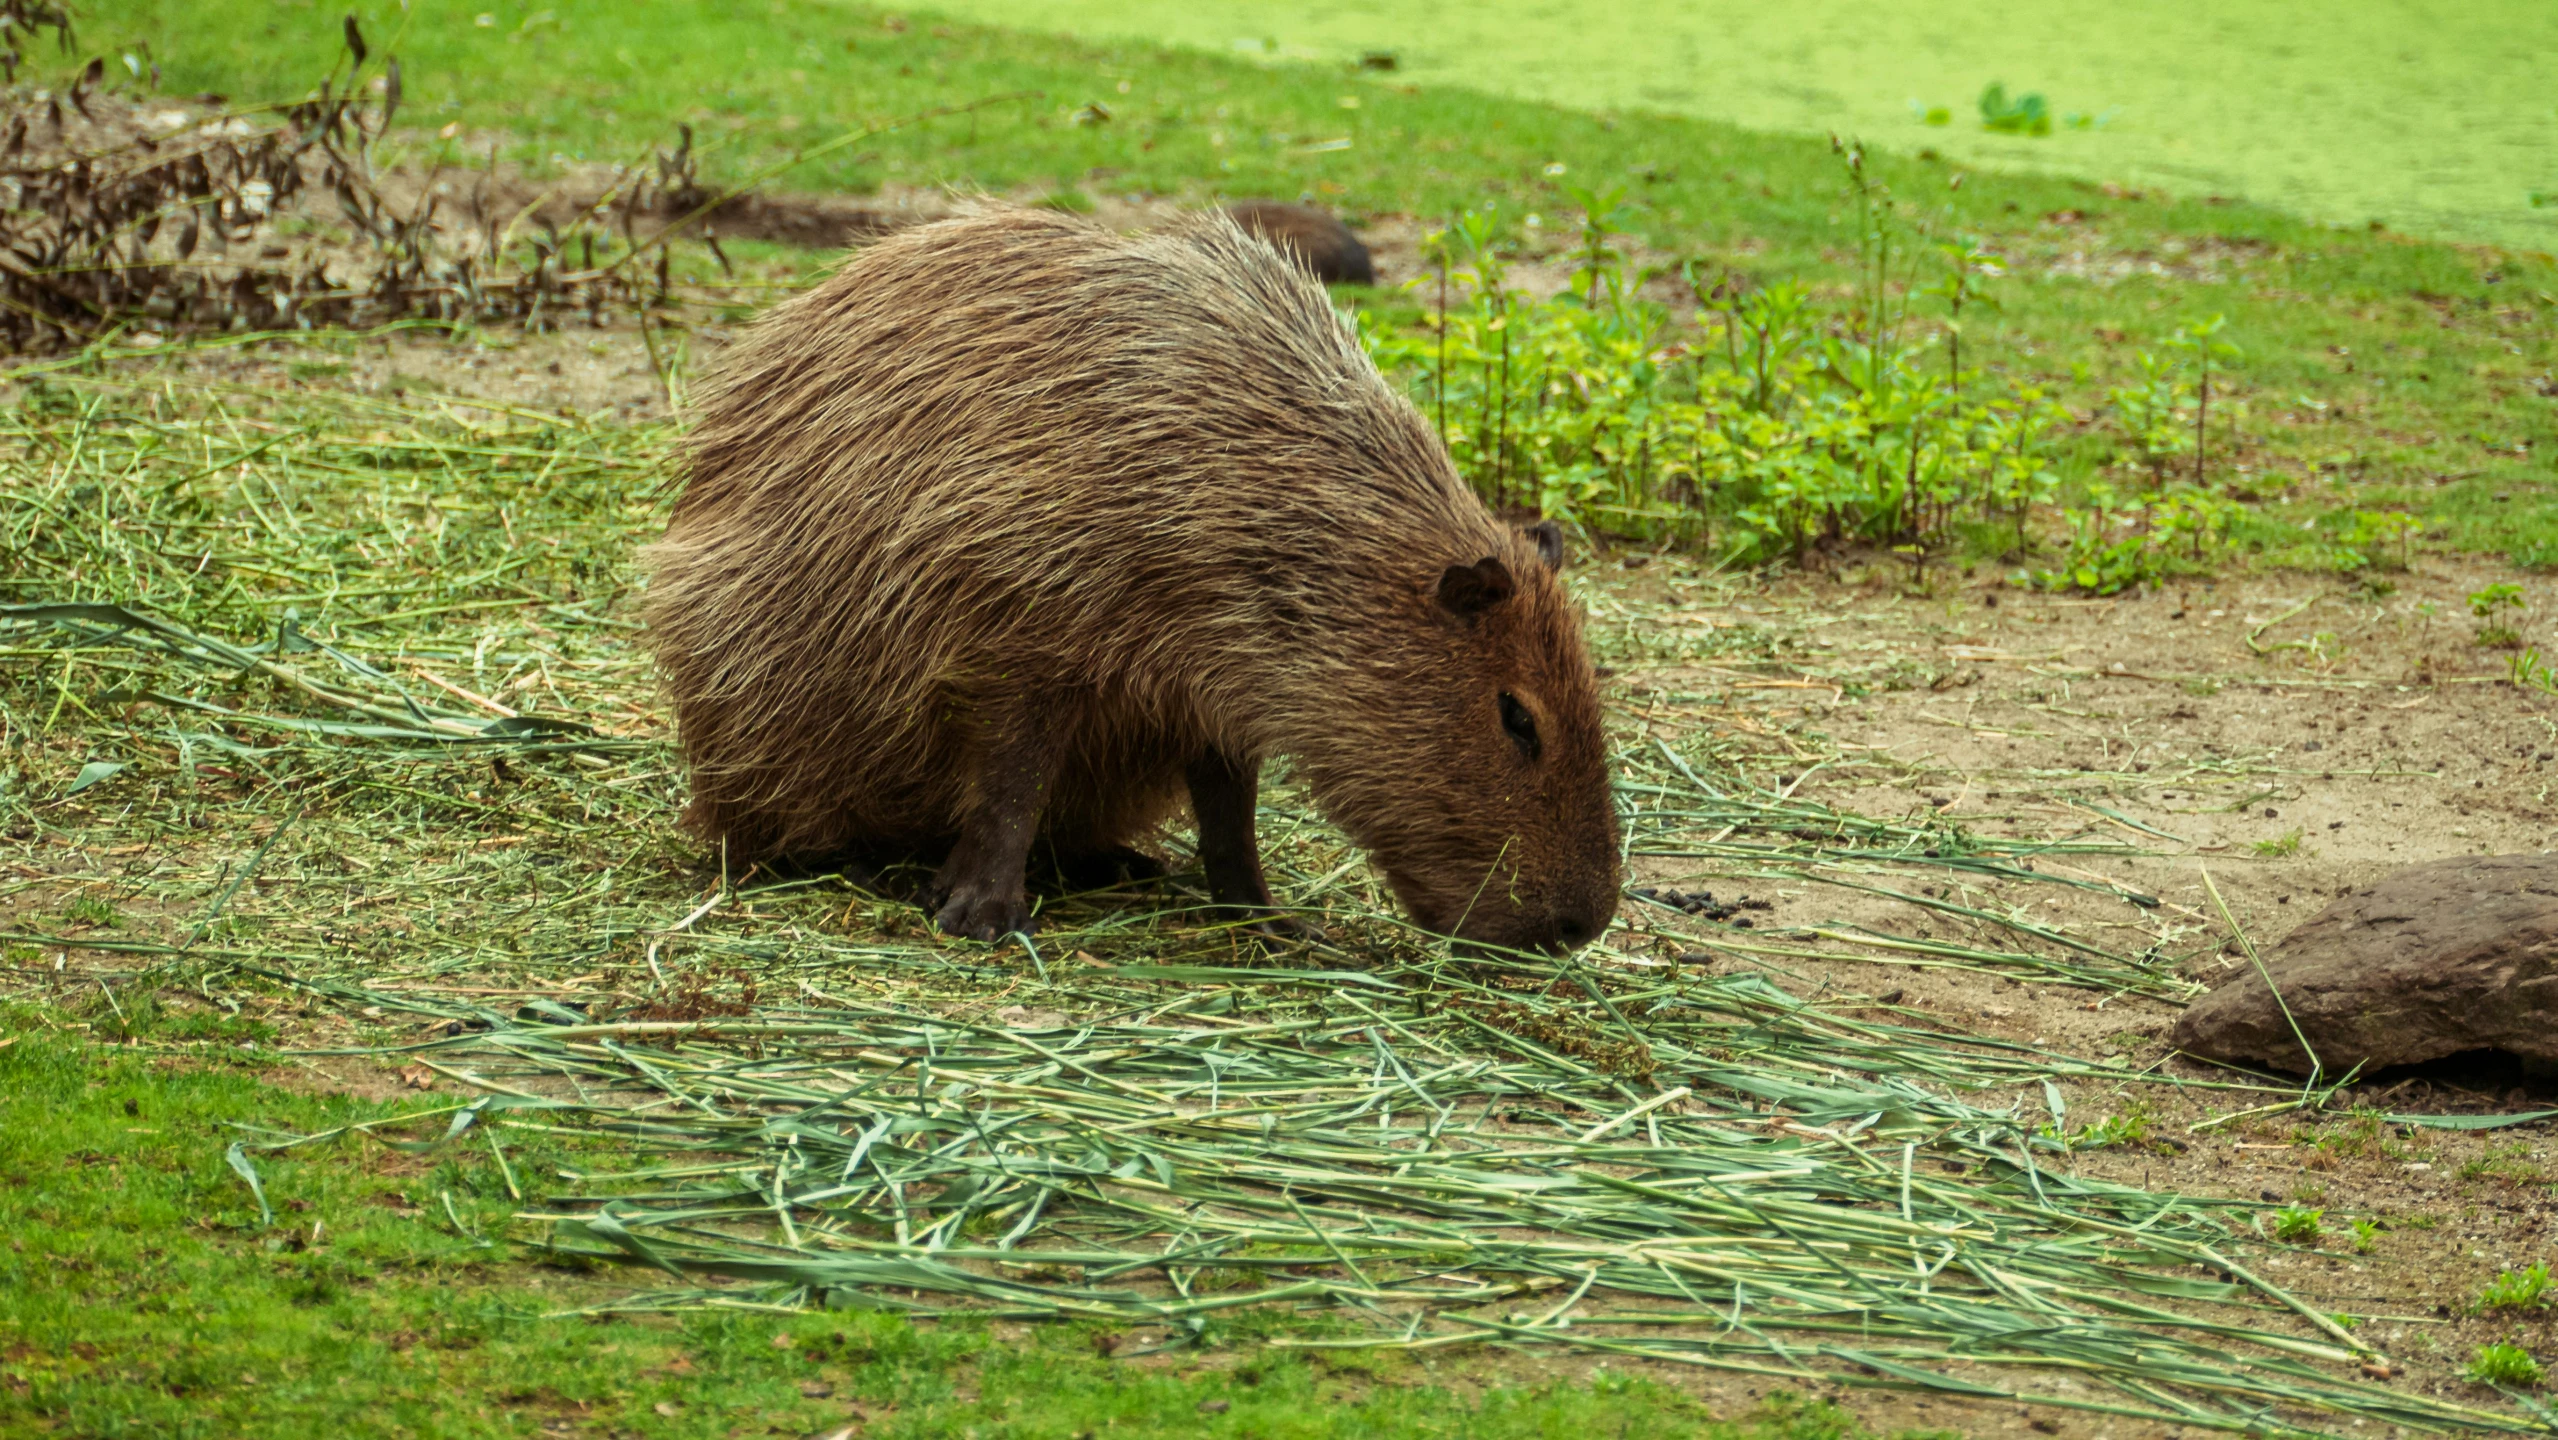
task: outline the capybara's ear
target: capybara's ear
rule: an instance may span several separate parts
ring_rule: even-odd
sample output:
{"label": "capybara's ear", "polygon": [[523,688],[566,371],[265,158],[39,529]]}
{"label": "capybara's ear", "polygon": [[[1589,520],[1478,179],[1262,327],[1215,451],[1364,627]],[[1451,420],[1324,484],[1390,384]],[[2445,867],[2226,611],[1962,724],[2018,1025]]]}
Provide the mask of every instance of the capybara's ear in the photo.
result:
{"label": "capybara's ear", "polygon": [[1565,555],[1565,542],[1563,533],[1558,523],[1551,519],[1542,519],[1524,532],[1534,541],[1541,560],[1550,571],[1560,572]]}
{"label": "capybara's ear", "polygon": [[1469,619],[1507,599],[1516,588],[1511,573],[1497,557],[1487,556],[1468,566],[1449,566],[1442,575],[1437,592],[1437,604],[1451,613]]}

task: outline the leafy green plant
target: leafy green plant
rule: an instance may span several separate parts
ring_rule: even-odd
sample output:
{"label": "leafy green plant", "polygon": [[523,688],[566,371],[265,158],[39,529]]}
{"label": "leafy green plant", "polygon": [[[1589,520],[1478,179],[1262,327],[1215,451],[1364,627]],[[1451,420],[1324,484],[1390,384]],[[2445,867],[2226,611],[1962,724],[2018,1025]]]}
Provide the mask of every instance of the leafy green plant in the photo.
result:
{"label": "leafy green plant", "polygon": [[2463,1373],[2464,1377],[2478,1384],[2519,1387],[2538,1386],[2546,1376],[2543,1368],[2528,1352],[2509,1342],[2497,1342],[2479,1347]]}
{"label": "leafy green plant", "polygon": [[2509,658],[2509,679],[2518,688],[2558,694],[2558,672],[2544,661],[2537,647],[2527,647]]}
{"label": "leafy green plant", "polygon": [[2373,1251],[2381,1227],[2374,1221],[2367,1218],[2359,1218],[2351,1221],[2351,1242],[2353,1250],[2359,1254],[2368,1254]]}
{"label": "leafy green plant", "polygon": [[1968,523],[2014,529],[2022,549],[2028,514],[2058,489],[2049,458],[2050,434],[2066,414],[2036,386],[2009,380],[1994,386],[1964,363],[1960,325],[1998,269],[1977,247],[1947,247],[1947,279],[1931,291],[1947,302],[1944,365],[1931,364],[1931,343],[1904,340],[1906,304],[1889,278],[1897,243],[1886,198],[1850,152],[1848,168],[1866,218],[1867,275],[1856,307],[1829,311],[1792,283],[1754,287],[1687,272],[1699,341],[1678,342],[1670,310],[1644,297],[1616,241],[1619,193],[1575,192],[1583,215],[1569,287],[1543,301],[1510,291],[1497,211],[1468,210],[1432,239],[1438,294],[1431,325],[1417,332],[1396,329],[1361,311],[1362,336],[1372,355],[1435,419],[1457,464],[1486,502],[1640,540],[1727,547],[1737,556],[1803,558],[1816,542],[1880,545],[1908,558],[1920,577]]}
{"label": "leafy green plant", "polygon": [[2183,403],[2191,392],[2176,361],[2143,350],[2134,358],[2140,376],[2133,384],[2109,388],[2108,395],[2116,422],[2141,465],[2149,471],[2154,486],[2164,485],[2167,466],[2181,444]]}
{"label": "leafy green plant", "polygon": [[2182,571],[2205,569],[2226,550],[2232,525],[2241,511],[2234,501],[2182,486],[2154,498],[2125,500],[2102,481],[2091,483],[2083,506],[2066,512],[2069,535],[2065,563],[2059,568],[2036,571],[2027,579],[2045,589],[2075,589],[2094,594],[2112,594]]}
{"label": "leafy green plant", "polygon": [[2068,1148],[2074,1151],[2103,1149],[2122,1145],[2146,1143],[2155,1135],[2156,1119],[2146,1106],[2135,1104],[2124,1111],[2109,1115],[2102,1120],[2089,1124],[2067,1138]]}
{"label": "leafy green plant", "polygon": [[1996,298],[1988,292],[1988,283],[2006,273],[2003,262],[1974,238],[1957,243],[1937,247],[1946,268],[1943,278],[1926,292],[1945,300],[1948,314],[1944,324],[1947,354],[1947,385],[1959,396],[1962,390],[1961,345],[1964,331],[1962,313],[1968,303],[1995,308]]}
{"label": "leafy green plant", "polygon": [[2296,827],[2280,836],[2252,842],[2250,846],[2253,853],[2260,858],[2286,858],[2297,855],[2302,848],[2303,831]]}
{"label": "leafy green plant", "polygon": [[2467,595],[2469,608],[2477,623],[2473,642],[2480,647],[2510,649],[2520,647],[2522,639],[2518,624],[2528,605],[2520,585],[2509,582],[2497,582]]}
{"label": "leafy green plant", "polygon": [[2323,1218],[2325,1210],[2301,1205],[2287,1205],[2273,1212],[2272,1223],[2275,1239],[2294,1244],[2313,1244],[2324,1235]]}
{"label": "leafy green plant", "polygon": [[2413,540],[2425,528],[2416,518],[2402,511],[2388,510],[2373,511],[2359,510],[2354,513],[2343,544],[2361,559],[2362,563],[2403,571],[2411,565]]}
{"label": "leafy green plant", "polygon": [[2048,137],[2053,128],[2053,118],[2047,101],[2040,92],[2030,92],[2011,98],[2002,82],[1992,82],[1982,90],[1977,102],[1983,128],[1998,133]]}
{"label": "leafy green plant", "polygon": [[2520,1310],[2558,1307],[2558,1294],[2553,1294],[2550,1269],[2546,1263],[2535,1263],[2519,1271],[2505,1270],[2484,1289],[2478,1302],[2480,1310]]}
{"label": "leafy green plant", "polygon": [[2167,343],[2191,357],[2195,378],[2196,405],[2194,422],[2193,481],[2198,488],[2204,483],[2207,452],[2207,426],[2211,392],[2212,362],[2216,359],[2233,362],[2244,356],[2239,347],[2218,337],[2226,324],[2226,316],[2216,313],[2206,320],[2197,320],[2182,327]]}
{"label": "leafy green plant", "polygon": [[1603,286],[1611,292],[1606,298],[1613,300],[1628,281],[1621,254],[1613,242],[1623,231],[1616,218],[1626,192],[1620,185],[1601,193],[1585,187],[1566,186],[1566,192],[1583,214],[1582,233],[1576,253],[1578,264],[1571,281],[1581,292],[1584,305],[1594,310],[1601,306]]}

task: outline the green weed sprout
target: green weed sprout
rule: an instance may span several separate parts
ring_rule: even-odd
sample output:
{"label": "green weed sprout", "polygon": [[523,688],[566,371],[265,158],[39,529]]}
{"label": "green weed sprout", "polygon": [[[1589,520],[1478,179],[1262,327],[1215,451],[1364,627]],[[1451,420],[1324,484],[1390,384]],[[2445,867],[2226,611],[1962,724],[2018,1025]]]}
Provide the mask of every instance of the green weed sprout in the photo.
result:
{"label": "green weed sprout", "polygon": [[2370,1254],[2374,1248],[2380,1227],[2376,1222],[2367,1218],[2353,1220],[2351,1225],[2352,1247],[2357,1254]]}
{"label": "green weed sprout", "polygon": [[2537,647],[2526,647],[2509,657],[2509,679],[2517,688],[2558,694],[2558,672],[2545,662]]}
{"label": "green weed sprout", "polygon": [[2035,571],[2027,580],[2045,589],[2071,588],[2104,596],[2153,582],[2169,574],[2201,571],[2227,548],[2229,531],[2242,509],[2236,502],[2182,485],[2154,498],[2125,500],[2101,480],[2090,486],[2085,508],[2069,511],[2070,538],[2066,562],[2060,569]]}
{"label": "green weed sprout", "polygon": [[2135,359],[2141,375],[2134,384],[2111,388],[2108,392],[2117,425],[2151,476],[2154,488],[2164,486],[2167,464],[2181,442],[2181,411],[2190,391],[2176,361],[2142,350]]}
{"label": "green weed sprout", "polygon": [[2296,1244],[2313,1244],[2324,1235],[2323,1219],[2324,1209],[2291,1204],[2276,1210],[2273,1215],[2274,1236],[2280,1241]]}
{"label": "green weed sprout", "polygon": [[2155,1132],[2155,1119],[2146,1107],[2137,1104],[2124,1111],[2109,1115],[2102,1120],[2082,1127],[2067,1138],[2068,1148],[2074,1151],[2103,1149],[2126,1144],[2138,1144],[2148,1141]]}
{"label": "green weed sprout", "polygon": [[[2345,541],[2346,546],[2367,564],[2404,571],[2411,564],[2413,540],[2424,528],[2414,517],[2399,511],[2363,511],[2357,510]],[[2393,557],[2389,552],[2393,546],[2396,552]]]}
{"label": "green weed sprout", "polygon": [[121,923],[120,911],[110,902],[97,896],[81,895],[71,900],[65,907],[66,916],[76,923],[102,928],[113,928]]}
{"label": "green weed sprout", "polygon": [[2279,837],[2251,842],[2251,849],[2258,858],[2287,858],[2297,855],[2302,848],[2303,831],[2296,827]]}
{"label": "green weed sprout", "polygon": [[2478,622],[2473,642],[2483,648],[2514,649],[2521,645],[2519,621],[2527,606],[2521,586],[2508,582],[2499,582],[2467,595],[2468,606]]}
{"label": "green weed sprout", "polygon": [[2481,1310],[2521,1310],[2558,1308],[2558,1294],[2553,1294],[2550,1269],[2546,1263],[2536,1263],[2520,1271],[2504,1270],[2483,1292],[2477,1304]]}
{"label": "green weed sprout", "polygon": [[2509,1342],[2498,1342],[2479,1347],[2470,1363],[2463,1372],[2465,1378],[2479,1384],[2516,1387],[2537,1386],[2546,1378],[2543,1368],[2529,1353]]}
{"label": "green weed sprout", "polygon": [[2193,359],[2196,377],[2196,408],[2194,424],[2193,482],[2198,488],[2204,484],[2207,451],[2207,427],[2213,359],[2234,362],[2243,358],[2243,351],[2236,345],[2218,338],[2226,323],[2226,316],[2216,313],[2208,319],[2189,322],[2167,341],[2170,347],[2188,353]]}

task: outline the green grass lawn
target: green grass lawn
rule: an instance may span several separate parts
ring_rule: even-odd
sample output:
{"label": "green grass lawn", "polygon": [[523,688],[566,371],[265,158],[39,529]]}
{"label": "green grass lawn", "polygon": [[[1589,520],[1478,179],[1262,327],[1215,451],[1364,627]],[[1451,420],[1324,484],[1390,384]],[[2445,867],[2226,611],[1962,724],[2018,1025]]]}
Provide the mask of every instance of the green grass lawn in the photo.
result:
{"label": "green grass lawn", "polygon": [[[1351,60],[1382,51],[1410,78],[1598,111],[1657,109],[1792,134],[1853,133],[1902,153],[1933,147],[1972,163],[2239,196],[2354,224],[2378,217],[2417,233],[2546,249],[2558,244],[2558,212],[2531,196],[2558,190],[2558,106],[2550,103],[2543,57],[2558,45],[2558,11],[2535,0],[2482,0],[2423,13],[2384,3],[2332,7],[2312,26],[2285,0],[2224,0],[2208,7],[2136,6],[2105,0],[2050,0],[2027,11],[1995,0],[1939,0],[1896,6],[1834,0],[1782,5],[1716,0],[1663,7],[1580,0],[1361,0],[1228,0],[1210,7],[1177,0],[933,0],[928,9],[992,25],[1167,42],[1213,53]],[[1997,133],[1984,126],[1977,99],[1991,85],[2046,97],[2050,134]]]}

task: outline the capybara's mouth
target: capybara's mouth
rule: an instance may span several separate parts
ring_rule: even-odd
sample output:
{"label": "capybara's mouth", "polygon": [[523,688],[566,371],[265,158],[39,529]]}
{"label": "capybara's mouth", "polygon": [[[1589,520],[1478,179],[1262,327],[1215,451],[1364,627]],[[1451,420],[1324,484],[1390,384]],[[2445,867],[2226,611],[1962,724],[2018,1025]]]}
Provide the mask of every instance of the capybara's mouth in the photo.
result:
{"label": "capybara's mouth", "polygon": [[1596,938],[1599,927],[1577,918],[1523,908],[1504,907],[1502,911],[1487,911],[1479,906],[1460,910],[1452,923],[1444,914],[1434,919],[1425,907],[1406,902],[1423,928],[1447,937],[1458,953],[1488,957],[1502,954],[1563,955],[1578,950]]}

